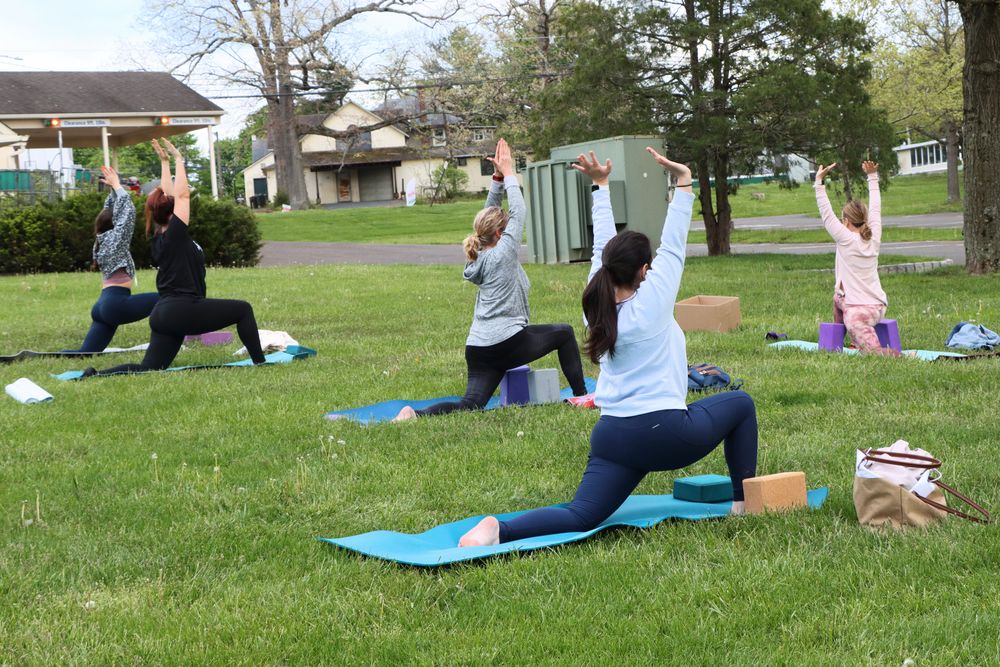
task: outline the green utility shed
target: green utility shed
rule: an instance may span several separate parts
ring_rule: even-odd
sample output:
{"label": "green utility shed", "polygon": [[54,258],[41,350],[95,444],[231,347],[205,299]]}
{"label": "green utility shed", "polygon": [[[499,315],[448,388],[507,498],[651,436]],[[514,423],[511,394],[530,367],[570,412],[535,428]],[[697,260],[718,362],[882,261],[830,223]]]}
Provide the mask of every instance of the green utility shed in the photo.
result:
{"label": "green utility shed", "polygon": [[593,245],[591,183],[589,178],[570,168],[580,154],[592,150],[602,162],[610,158],[614,166],[608,183],[617,230],[632,229],[647,234],[656,246],[664,221],[668,199],[668,175],[644,150],[648,146],[661,150],[662,138],[655,136],[632,136],[614,137],[558,147],[552,150],[548,160],[529,163],[524,173],[525,195],[528,212],[526,226],[529,251],[535,263],[562,263],[576,261],[587,261],[591,258]]}

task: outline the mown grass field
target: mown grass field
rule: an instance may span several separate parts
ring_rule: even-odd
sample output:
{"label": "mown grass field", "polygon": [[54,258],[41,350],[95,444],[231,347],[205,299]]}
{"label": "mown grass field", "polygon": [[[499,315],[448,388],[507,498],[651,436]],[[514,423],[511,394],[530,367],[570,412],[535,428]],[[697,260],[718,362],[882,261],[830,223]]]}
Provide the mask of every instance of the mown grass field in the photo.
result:
{"label": "mown grass field", "polygon": [[[833,242],[825,229],[788,229],[749,230],[737,228],[731,232],[731,244],[748,243],[829,243],[833,248]],[[964,237],[961,228],[931,228],[891,226],[884,227],[882,239],[883,243],[917,241],[961,241]],[[704,231],[694,230],[689,233],[688,243],[706,243],[706,235]]]}
{"label": "mown grass field", "polygon": [[[421,204],[414,207],[319,209],[281,213],[262,213],[257,216],[264,241],[445,244],[459,244],[470,232],[473,219],[485,199],[430,206]],[[743,185],[731,199],[735,219],[794,214],[803,214],[818,218],[813,190],[809,183],[792,190],[778,188],[776,184]],[[961,205],[946,205],[946,179],[941,175],[897,177],[883,194],[883,215],[890,216],[961,210]],[[829,240],[823,230],[738,230],[731,241],[735,243],[809,243]],[[901,228],[887,233],[886,241],[961,240],[961,229],[909,229],[904,232]],[[689,240],[693,243],[704,242],[704,232],[693,232]],[[841,200],[833,186],[827,186],[836,207]],[[754,200],[751,193],[764,192],[764,201]],[[700,213],[696,201],[695,210],[696,220]]]}
{"label": "mown grass field", "polygon": [[[805,469],[811,486],[828,485],[832,495],[821,511],[611,531],[563,548],[435,570],[415,569],[362,558],[314,540],[380,529],[416,532],[462,517],[567,502],[580,479],[596,414],[557,405],[460,414],[368,428],[322,419],[326,410],[390,399],[461,393],[465,372],[462,350],[476,293],[455,267],[345,266],[209,270],[209,294],[251,300],[261,327],[286,330],[320,355],[288,366],[112,377],[63,384],[47,376],[80,365],[66,360],[36,360],[0,367],[0,383],[27,375],[56,395],[52,403],[25,407],[3,396],[0,412],[0,665],[80,664],[463,664],[896,665],[987,665],[1000,663],[1000,532],[954,519],[928,531],[874,532],[857,525],[851,495],[855,448],[886,445],[901,437],[945,459],[944,477],[991,509],[1000,509],[1000,417],[994,406],[1000,385],[1000,359],[953,363],[775,351],[764,346],[768,329],[815,341],[817,324],[829,317],[832,275],[804,270],[831,267],[833,257],[743,256],[689,260],[680,294],[739,294],[744,324],[729,334],[688,334],[689,361],[716,363],[744,382],[759,405],[761,473]],[[98,283],[94,273],[0,277],[0,350],[55,349],[79,342]],[[1000,325],[999,277],[971,277],[953,268],[929,274],[895,274],[882,277],[906,346],[940,349],[951,326],[964,318]],[[579,304],[586,266],[529,266],[533,322],[571,322],[582,336]],[[688,470],[650,475],[637,492],[669,493],[674,476],[726,471],[718,450]],[[235,346],[182,351],[178,364],[228,358]],[[146,341],[147,325],[124,326],[114,344],[130,345]]]}

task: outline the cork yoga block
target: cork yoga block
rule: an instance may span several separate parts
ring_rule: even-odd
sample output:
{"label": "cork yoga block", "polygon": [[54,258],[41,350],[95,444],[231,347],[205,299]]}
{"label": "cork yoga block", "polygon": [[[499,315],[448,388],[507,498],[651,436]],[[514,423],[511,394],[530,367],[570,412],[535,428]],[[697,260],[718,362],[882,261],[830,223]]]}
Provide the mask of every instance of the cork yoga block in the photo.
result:
{"label": "cork yoga block", "polygon": [[807,506],[806,483],[804,472],[786,472],[756,477],[744,480],[743,484],[745,500],[745,511],[752,514]]}

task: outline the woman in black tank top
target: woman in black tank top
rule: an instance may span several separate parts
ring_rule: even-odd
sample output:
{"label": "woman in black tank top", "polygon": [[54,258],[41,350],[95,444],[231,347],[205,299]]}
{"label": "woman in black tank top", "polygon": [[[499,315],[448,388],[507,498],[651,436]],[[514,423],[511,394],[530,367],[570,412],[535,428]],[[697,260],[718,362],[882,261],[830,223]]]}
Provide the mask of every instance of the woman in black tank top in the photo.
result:
{"label": "woman in black tank top", "polygon": [[158,268],[156,281],[159,299],[149,318],[151,331],[150,345],[141,364],[126,364],[99,371],[88,367],[83,376],[142,372],[167,368],[176,356],[186,335],[198,335],[236,324],[238,334],[254,362],[259,364],[265,361],[260,344],[258,331],[251,304],[240,300],[206,298],[205,263],[203,250],[189,235],[190,209],[190,192],[183,157],[169,141],[164,139],[164,143],[175,159],[176,179],[171,178],[169,157],[156,140],[151,141],[161,161],[161,184],[149,194],[145,205],[146,233],[151,237],[152,258]]}

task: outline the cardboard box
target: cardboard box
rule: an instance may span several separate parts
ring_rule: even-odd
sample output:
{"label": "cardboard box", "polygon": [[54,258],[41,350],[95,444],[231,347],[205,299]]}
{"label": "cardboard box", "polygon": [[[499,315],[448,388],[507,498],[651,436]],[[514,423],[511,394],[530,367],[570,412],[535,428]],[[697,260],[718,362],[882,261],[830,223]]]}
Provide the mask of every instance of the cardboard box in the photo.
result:
{"label": "cardboard box", "polygon": [[683,331],[705,331],[726,332],[737,328],[741,323],[739,297],[698,295],[676,302],[675,307],[675,318]]}
{"label": "cardboard box", "polygon": [[777,511],[807,506],[807,493],[805,475],[803,471],[780,473],[745,479],[743,485],[745,500],[745,509],[747,513],[754,514],[770,511]]}

